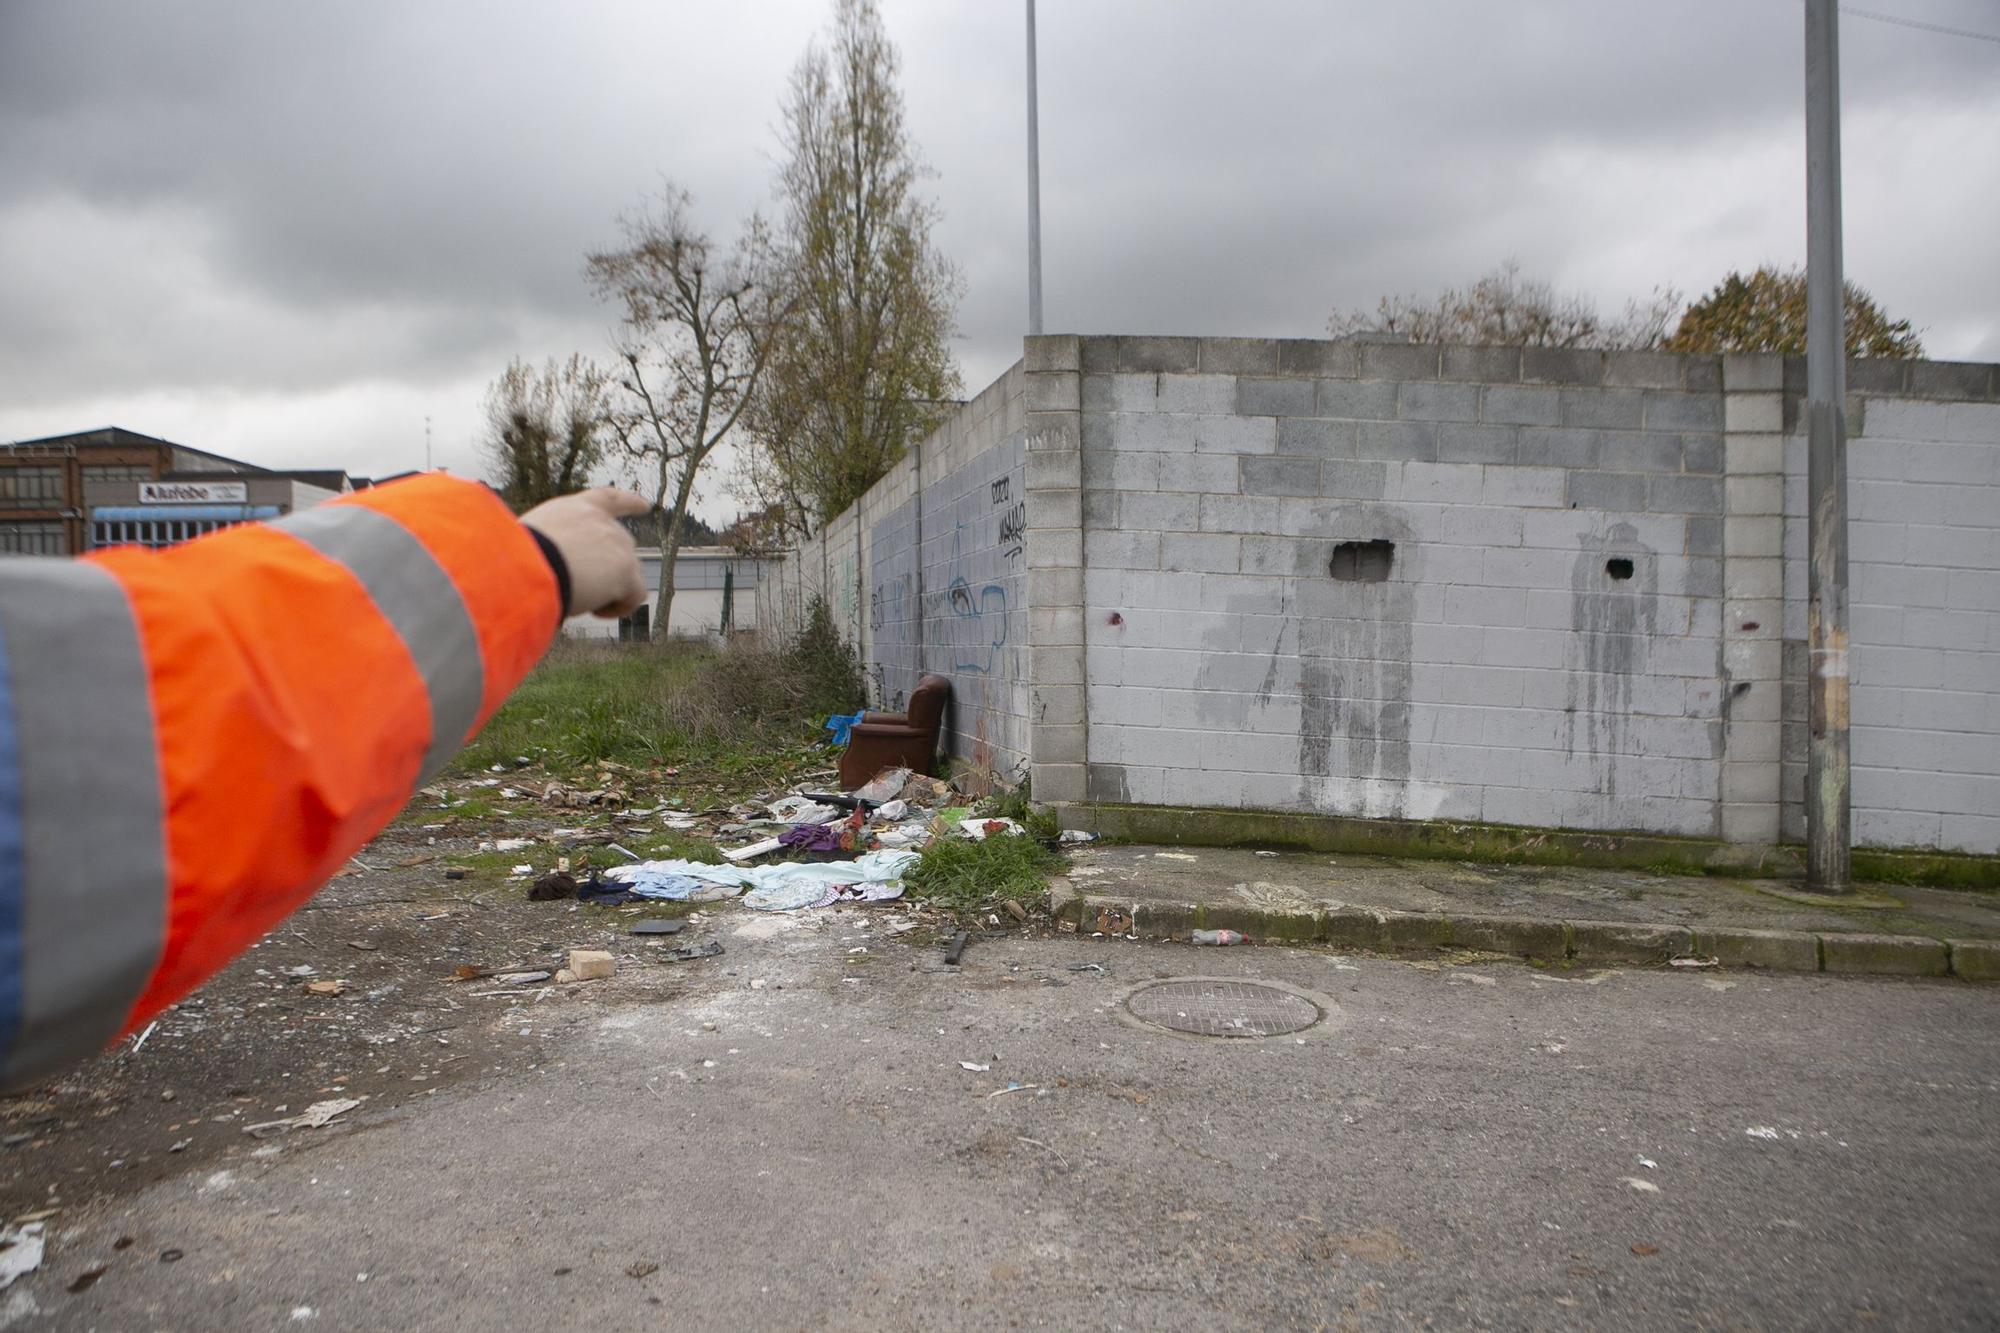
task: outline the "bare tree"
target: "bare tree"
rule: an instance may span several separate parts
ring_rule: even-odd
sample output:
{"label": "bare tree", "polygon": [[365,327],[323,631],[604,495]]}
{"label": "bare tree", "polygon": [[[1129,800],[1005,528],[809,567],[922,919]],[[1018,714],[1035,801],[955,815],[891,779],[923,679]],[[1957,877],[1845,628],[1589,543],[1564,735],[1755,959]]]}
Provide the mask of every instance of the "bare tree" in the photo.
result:
{"label": "bare tree", "polygon": [[923,172],[906,132],[902,98],[895,81],[899,61],[873,0],[838,0],[829,48],[811,46],[795,68],[782,112],[783,161],[777,184],[783,212],[776,246],[792,314],[778,331],[750,422],[758,448],[745,458],[745,490],[760,508],[780,502],[791,525],[805,531],[845,510],[952,409],[961,387],[949,344],[960,279],[930,243],[937,210],[915,192]]}
{"label": "bare tree", "polygon": [[768,361],[770,328],[784,308],[774,286],[763,279],[768,242],[761,222],[753,218],[736,250],[722,255],[692,220],[692,196],[669,184],[651,209],[623,221],[624,246],[588,257],[589,280],[603,298],[622,308],[620,396],[611,414],[611,430],[649,493],[661,531],[660,585],[653,617],[655,638],[665,641],[674,594],[674,568],[702,466],[738,425]]}
{"label": "bare tree", "polygon": [[1671,288],[1657,289],[1648,304],[1629,303],[1621,321],[1602,320],[1588,297],[1558,292],[1548,281],[1522,277],[1518,265],[1510,260],[1466,289],[1447,289],[1429,301],[1413,296],[1383,297],[1373,312],[1354,310],[1336,313],[1328,328],[1336,337],[1371,332],[1399,335],[1418,343],[1456,343],[1548,347],[1645,349],[1658,348],[1681,305],[1680,293]]}
{"label": "bare tree", "polygon": [[488,427],[482,445],[489,476],[506,501],[519,512],[548,499],[581,488],[604,458],[610,417],[609,378],[605,371],[577,353],[563,364],[550,359],[540,371],[516,358],[489,390],[486,408]]}

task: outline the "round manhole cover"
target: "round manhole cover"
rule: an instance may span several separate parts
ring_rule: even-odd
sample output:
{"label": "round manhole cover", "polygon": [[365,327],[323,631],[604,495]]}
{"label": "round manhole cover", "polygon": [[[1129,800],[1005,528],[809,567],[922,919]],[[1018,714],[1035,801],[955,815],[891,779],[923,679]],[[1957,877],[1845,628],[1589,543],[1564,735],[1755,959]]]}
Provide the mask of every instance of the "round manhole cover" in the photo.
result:
{"label": "round manhole cover", "polygon": [[1179,1032],[1211,1037],[1264,1038],[1301,1031],[1321,1021],[1322,1009],[1302,996],[1275,987],[1251,982],[1202,980],[1165,981],[1136,991],[1127,1001],[1127,1009],[1141,1021]]}

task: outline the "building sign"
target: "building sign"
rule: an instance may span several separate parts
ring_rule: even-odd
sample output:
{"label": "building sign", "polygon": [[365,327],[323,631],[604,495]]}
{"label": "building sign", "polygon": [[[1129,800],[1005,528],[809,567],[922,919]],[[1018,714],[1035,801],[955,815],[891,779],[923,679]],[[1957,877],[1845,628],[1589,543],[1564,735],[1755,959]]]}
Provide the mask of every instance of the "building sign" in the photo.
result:
{"label": "building sign", "polygon": [[139,503],[144,504],[192,504],[247,503],[247,483],[142,482],[139,487]]}

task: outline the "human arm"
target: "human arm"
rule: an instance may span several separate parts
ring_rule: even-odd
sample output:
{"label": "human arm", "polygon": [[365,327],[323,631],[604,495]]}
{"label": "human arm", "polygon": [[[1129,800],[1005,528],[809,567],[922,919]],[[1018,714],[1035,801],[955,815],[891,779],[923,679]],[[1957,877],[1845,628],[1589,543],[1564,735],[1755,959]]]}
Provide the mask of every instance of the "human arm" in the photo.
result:
{"label": "human arm", "polygon": [[[239,526],[167,551],[116,550],[83,559],[0,561],[0,1083],[13,1088],[91,1052],[193,989],[312,894],[469,740],[547,648],[563,616],[556,573],[534,536],[486,487],[433,474],[378,488],[266,524]],[[625,538],[626,571],[602,554],[573,502],[538,527],[564,558],[578,600],[630,601],[637,572]]]}

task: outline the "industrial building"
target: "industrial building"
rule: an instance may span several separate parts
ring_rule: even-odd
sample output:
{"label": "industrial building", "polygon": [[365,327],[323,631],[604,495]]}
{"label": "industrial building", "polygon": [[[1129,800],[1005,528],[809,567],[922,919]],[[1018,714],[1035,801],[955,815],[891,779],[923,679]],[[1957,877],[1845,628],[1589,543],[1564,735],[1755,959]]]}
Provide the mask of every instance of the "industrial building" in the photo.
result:
{"label": "industrial building", "polygon": [[72,555],[111,545],[167,546],[239,522],[278,517],[356,488],[356,482],[340,469],[280,472],[117,427],[0,444],[0,555]]}

